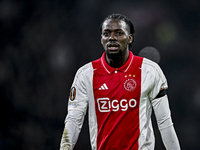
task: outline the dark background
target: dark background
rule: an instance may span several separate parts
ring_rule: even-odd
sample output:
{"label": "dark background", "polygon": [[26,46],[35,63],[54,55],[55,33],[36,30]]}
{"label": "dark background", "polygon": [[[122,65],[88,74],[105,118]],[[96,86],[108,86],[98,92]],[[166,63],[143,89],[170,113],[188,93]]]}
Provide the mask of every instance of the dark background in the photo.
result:
{"label": "dark background", "polygon": [[[59,149],[60,140],[64,126],[64,120],[67,113],[67,105],[70,88],[75,74],[78,68],[87,63],[100,57],[104,51],[100,41],[99,25],[108,14],[115,13],[121,13],[129,17],[135,25],[136,34],[132,52],[137,55],[140,50],[146,46],[153,46],[159,50],[161,55],[161,60],[160,65],[168,80],[169,88],[168,93],[171,111],[174,124],[181,146],[183,150],[199,150],[200,116],[199,110],[200,106],[200,37],[200,0],[125,0],[121,1],[117,0],[42,0],[1,0],[0,3],[0,113],[0,150],[54,150]],[[86,116],[84,125],[79,139],[75,149],[80,150],[90,149]],[[156,150],[164,149],[155,121],[153,116],[156,139]]]}

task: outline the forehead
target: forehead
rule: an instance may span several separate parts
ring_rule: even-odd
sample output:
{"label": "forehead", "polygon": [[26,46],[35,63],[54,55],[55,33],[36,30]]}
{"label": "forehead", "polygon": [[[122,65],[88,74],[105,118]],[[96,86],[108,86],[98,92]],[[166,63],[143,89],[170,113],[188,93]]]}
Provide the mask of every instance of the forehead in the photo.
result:
{"label": "forehead", "polygon": [[125,21],[116,19],[108,19],[110,20],[106,20],[103,24],[102,27],[102,31],[107,30],[116,30],[120,29],[124,31],[124,32],[128,32],[129,31],[128,28],[129,30],[128,26]]}

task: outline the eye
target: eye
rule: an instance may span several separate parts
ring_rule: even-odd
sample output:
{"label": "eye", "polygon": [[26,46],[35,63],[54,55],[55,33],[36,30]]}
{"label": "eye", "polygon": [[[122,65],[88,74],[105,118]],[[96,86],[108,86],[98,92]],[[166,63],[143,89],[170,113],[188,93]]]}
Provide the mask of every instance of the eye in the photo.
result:
{"label": "eye", "polygon": [[118,37],[119,36],[121,36],[125,33],[121,32],[117,32]]}
{"label": "eye", "polygon": [[109,34],[109,32],[103,32],[104,37],[105,36],[108,36]]}

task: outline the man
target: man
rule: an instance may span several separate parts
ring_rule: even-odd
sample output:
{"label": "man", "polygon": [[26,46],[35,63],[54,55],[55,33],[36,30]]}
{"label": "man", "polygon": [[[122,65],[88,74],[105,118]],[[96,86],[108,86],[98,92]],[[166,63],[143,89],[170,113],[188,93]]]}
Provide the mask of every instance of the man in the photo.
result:
{"label": "man", "polygon": [[147,59],[133,55],[129,50],[131,47],[134,40],[134,28],[130,20],[125,16],[118,14],[112,14],[105,19],[100,27],[101,35],[101,42],[105,50],[105,52],[100,59],[91,62],[82,67],[77,71],[70,93],[68,108],[68,114],[65,120],[65,126],[61,141],[60,150],[73,149],[76,142],[83,123],[84,116],[88,107],[89,125],[91,145],[93,150],[108,150],[112,149],[127,150],[154,150],[154,136],[151,119],[152,106],[156,116],[158,126],[166,149],[171,150],[179,150],[180,148],[179,144],[173,125],[171,118],[167,95],[166,96],[167,83],[166,79],[161,70],[157,64]]}

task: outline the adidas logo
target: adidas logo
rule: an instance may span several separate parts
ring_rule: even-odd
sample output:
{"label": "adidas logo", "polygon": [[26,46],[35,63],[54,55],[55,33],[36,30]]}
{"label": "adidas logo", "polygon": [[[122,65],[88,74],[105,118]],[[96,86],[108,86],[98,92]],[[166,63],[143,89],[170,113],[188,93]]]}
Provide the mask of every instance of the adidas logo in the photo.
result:
{"label": "adidas logo", "polygon": [[108,88],[106,84],[105,83],[98,89],[101,90],[108,90]]}

